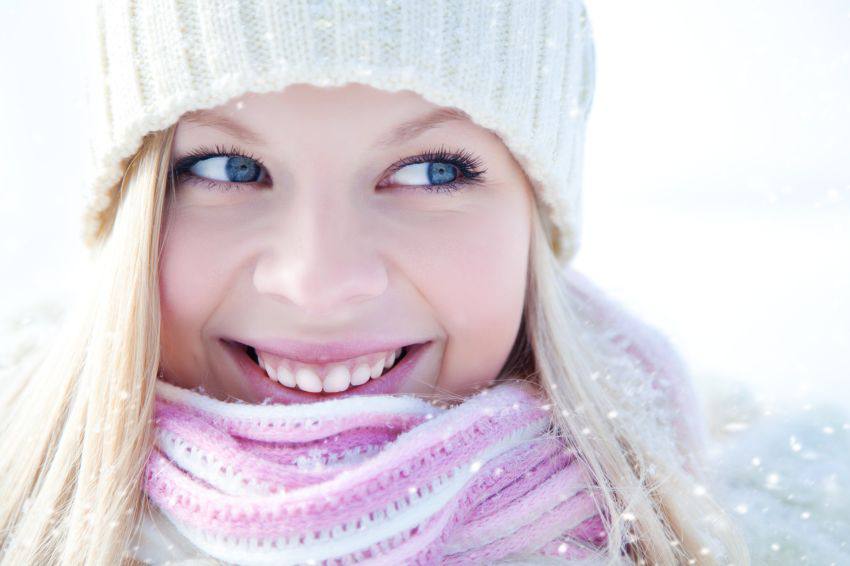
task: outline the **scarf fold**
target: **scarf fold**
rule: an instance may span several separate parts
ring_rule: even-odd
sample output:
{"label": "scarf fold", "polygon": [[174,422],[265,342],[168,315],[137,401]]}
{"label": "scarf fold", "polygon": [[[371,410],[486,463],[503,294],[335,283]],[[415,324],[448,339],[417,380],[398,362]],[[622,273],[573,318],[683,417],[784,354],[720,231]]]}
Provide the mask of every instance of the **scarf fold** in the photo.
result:
{"label": "scarf fold", "polygon": [[229,563],[250,565],[439,564],[485,564],[520,553],[563,558],[565,562],[596,557],[607,538],[589,490],[590,482],[580,459],[551,431],[547,402],[528,384],[507,381],[476,394],[451,407],[439,407],[415,396],[367,395],[290,405],[225,402],[159,380],[156,385],[155,444],[145,468],[144,490],[151,501],[184,536],[206,554]]}

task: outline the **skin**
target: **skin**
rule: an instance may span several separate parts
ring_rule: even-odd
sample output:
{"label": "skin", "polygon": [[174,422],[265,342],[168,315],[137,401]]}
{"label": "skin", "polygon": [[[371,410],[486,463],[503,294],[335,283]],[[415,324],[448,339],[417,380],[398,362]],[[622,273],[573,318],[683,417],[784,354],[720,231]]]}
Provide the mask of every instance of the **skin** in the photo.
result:
{"label": "skin", "polygon": [[[524,172],[497,134],[468,120],[445,122],[412,139],[384,148],[372,147],[397,125],[439,108],[412,91],[389,92],[353,82],[340,88],[298,84],[277,92],[243,95],[208,111],[253,131],[262,140],[243,141],[221,128],[184,117],[178,123],[171,163],[202,145],[236,147],[264,163],[267,183],[245,183],[239,191],[214,190],[207,181],[182,177],[167,198],[160,274],[163,378],[186,388],[202,386],[206,393],[220,399],[263,402],[246,387],[218,338],[285,338],[317,343],[366,337],[404,338],[406,343],[433,341],[414,379],[401,392],[455,401],[493,382],[504,364],[519,330],[525,294],[533,193]],[[463,149],[479,158],[484,181],[449,193],[425,191],[429,179],[423,174],[397,182],[402,173],[390,170],[399,160],[442,146],[453,152]],[[408,165],[402,171],[415,172],[419,168]],[[212,179],[220,186],[235,183]]]}

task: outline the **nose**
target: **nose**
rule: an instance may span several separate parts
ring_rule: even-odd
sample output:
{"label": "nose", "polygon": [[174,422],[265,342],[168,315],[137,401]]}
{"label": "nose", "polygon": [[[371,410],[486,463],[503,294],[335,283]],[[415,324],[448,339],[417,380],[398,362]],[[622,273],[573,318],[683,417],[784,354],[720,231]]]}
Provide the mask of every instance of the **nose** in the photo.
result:
{"label": "nose", "polygon": [[368,221],[346,198],[303,198],[297,205],[292,201],[290,210],[275,215],[266,245],[257,260],[253,275],[254,285],[258,292],[292,304],[306,314],[315,315],[338,312],[354,304],[377,297],[385,291],[388,281],[388,274],[380,253],[372,244],[374,240],[369,232]]}

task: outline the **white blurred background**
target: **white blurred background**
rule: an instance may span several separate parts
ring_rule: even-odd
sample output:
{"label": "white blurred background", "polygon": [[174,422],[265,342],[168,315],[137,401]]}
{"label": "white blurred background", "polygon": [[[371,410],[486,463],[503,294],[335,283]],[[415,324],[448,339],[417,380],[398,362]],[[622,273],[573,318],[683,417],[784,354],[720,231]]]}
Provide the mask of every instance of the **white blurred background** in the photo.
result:
{"label": "white blurred background", "polygon": [[[583,241],[575,265],[625,305],[666,334],[680,350],[703,390],[723,381],[747,381],[764,404],[805,406],[817,401],[834,401],[850,407],[850,92],[850,4],[845,0],[716,0],[712,2],[673,0],[587,0],[597,48],[597,86],[586,151]],[[80,80],[80,26],[73,2],[0,0],[0,70],[0,166],[0,260],[2,267],[0,318],[46,296],[59,300],[73,292],[74,265],[82,255],[79,221],[84,133]]]}

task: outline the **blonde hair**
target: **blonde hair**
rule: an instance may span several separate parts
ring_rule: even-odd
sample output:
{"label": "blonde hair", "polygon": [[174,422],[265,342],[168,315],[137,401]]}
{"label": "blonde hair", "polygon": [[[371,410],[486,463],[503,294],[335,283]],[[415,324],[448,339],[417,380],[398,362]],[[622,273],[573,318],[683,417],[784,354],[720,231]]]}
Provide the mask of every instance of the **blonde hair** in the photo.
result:
{"label": "blonde hair", "polygon": [[[147,503],[141,489],[142,472],[152,443],[153,386],[159,370],[160,324],[158,278],[161,231],[168,187],[168,168],[175,127],[148,134],[137,153],[126,162],[116,206],[107,213],[85,293],[68,311],[54,340],[2,384],[0,417],[0,565],[35,564],[126,564],[136,562],[127,556],[128,542],[136,540]],[[610,395],[591,375],[606,363],[591,341],[584,339],[575,305],[535,212],[529,263],[529,282],[523,319],[515,346],[503,370],[537,383],[550,399],[555,426],[586,463],[598,488],[595,492],[609,538],[607,552],[613,562],[623,551],[637,564],[750,564],[746,547],[720,506],[706,494],[695,494],[695,487],[707,484],[697,468],[692,473],[655,453],[635,431],[606,416]]]}

